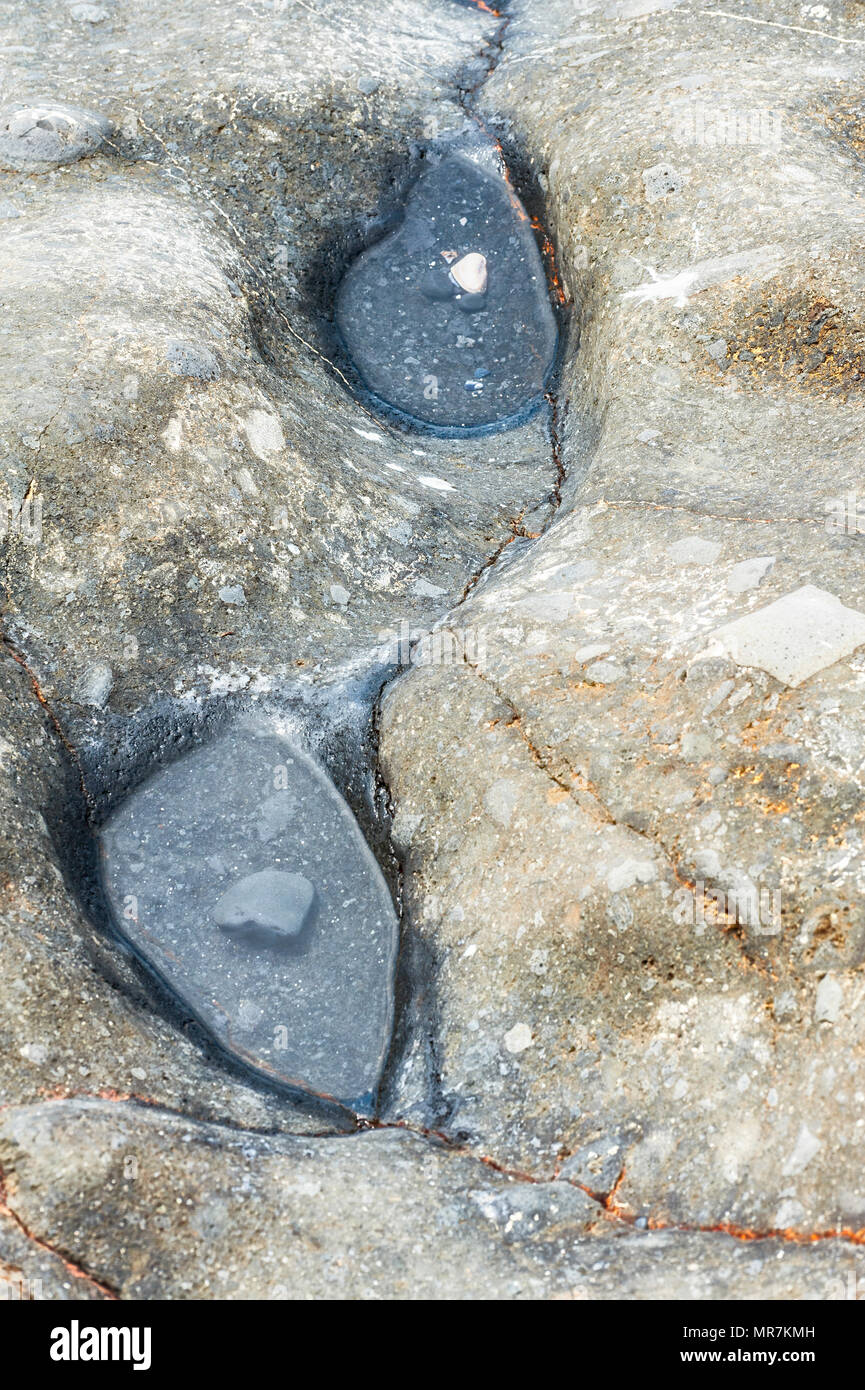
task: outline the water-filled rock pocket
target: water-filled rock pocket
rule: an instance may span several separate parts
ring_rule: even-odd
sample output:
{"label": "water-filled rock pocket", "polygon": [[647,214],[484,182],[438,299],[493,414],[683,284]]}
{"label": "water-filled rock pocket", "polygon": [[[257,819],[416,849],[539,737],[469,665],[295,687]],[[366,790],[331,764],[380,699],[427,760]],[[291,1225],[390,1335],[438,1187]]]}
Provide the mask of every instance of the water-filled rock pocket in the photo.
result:
{"label": "water-filled rock pocket", "polygon": [[490,428],[519,420],[540,399],[556,354],[557,328],[549,300],[543,266],[526,211],[507,182],[465,156],[455,153],[424,174],[412,188],[400,227],[361,254],[350,266],[337,293],[336,322],[346,348],[366,386],[378,399],[417,421],[450,432]]}
{"label": "water-filled rock pocket", "polygon": [[101,870],[106,897],[118,931],[230,1054],[277,1083],[302,1088],[365,1109],[376,1087],[390,1039],[398,920],[387,885],[350,809],[323,769],[309,755],[272,730],[242,726],[231,730],[151,775],[114,811],[100,832]]}

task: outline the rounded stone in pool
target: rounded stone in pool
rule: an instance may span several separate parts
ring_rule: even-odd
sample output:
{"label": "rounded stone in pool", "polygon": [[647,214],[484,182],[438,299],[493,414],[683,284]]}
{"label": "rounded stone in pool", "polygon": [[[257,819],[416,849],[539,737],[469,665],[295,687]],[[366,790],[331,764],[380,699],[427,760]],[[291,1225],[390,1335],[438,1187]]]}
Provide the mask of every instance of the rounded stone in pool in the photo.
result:
{"label": "rounded stone in pool", "polygon": [[313,759],[272,730],[242,727],[231,730],[152,775],[112,814],[99,835],[104,889],[118,930],[227,1051],[274,1082],[331,1097],[361,1110],[369,1107],[390,1041],[398,921],[387,885],[351,811],[326,774]]}
{"label": "rounded stone in pool", "polygon": [[450,155],[420,177],[410,194],[401,226],[359,256],[348,269],[337,295],[336,323],[347,350],[366,386],[377,398],[415,420],[451,433],[500,426],[519,417],[540,399],[555,356],[558,332],[549,300],[543,266],[527,214],[509,184],[463,155]]}

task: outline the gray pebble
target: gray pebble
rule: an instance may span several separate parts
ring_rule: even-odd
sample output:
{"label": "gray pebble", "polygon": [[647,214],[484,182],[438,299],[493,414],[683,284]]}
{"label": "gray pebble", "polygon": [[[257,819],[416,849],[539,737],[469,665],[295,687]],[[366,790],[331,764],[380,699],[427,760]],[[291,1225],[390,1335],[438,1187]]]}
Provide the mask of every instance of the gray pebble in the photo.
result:
{"label": "gray pebble", "polygon": [[314,886],[303,875],[275,870],[263,870],[242,878],[224,893],[215,906],[213,916],[220,928],[235,937],[254,943],[274,945],[297,940],[309,918],[315,895]]}
{"label": "gray pebble", "polygon": [[177,375],[205,380],[216,380],[220,375],[220,367],[214,354],[208,349],[191,342],[176,340],[171,340],[166,349],[166,357],[172,369]]}

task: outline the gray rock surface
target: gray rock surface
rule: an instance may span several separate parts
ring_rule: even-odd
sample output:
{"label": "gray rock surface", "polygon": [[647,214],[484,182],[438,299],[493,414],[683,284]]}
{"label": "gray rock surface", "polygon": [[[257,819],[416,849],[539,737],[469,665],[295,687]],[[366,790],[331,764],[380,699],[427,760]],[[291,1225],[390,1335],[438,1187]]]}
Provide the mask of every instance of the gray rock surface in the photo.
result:
{"label": "gray rock surface", "polygon": [[[256,1136],[192,1123],[127,1103],[80,1100],[21,1107],[0,1117],[0,1150],[10,1211],[41,1243],[42,1295],[180,1299],[389,1298],[413,1299],[622,1298],[737,1296],[782,1299],[798,1296],[844,1300],[863,1276],[865,1257],[854,1248],[841,1261],[827,1244],[813,1251],[775,1240],[750,1245],[720,1233],[639,1232],[607,1219],[592,1200],[570,1182],[526,1183],[403,1130],[381,1130],[343,1139]],[[76,1264],[51,1257],[52,1249],[76,1249]]]}
{"label": "gray rock surface", "polygon": [[[830,500],[855,486],[860,428],[855,369],[834,358],[842,382],[810,374],[807,352],[791,350],[785,371],[772,364],[796,303],[800,321],[819,324],[821,294],[854,315],[862,277],[841,250],[857,184],[849,152],[828,139],[821,111],[839,98],[861,59],[782,29],[767,40],[774,51],[799,54],[807,90],[753,88],[740,46],[749,42],[748,20],[706,19],[696,35],[691,17],[666,10],[629,25],[592,10],[580,23],[581,58],[565,43],[546,48],[544,74],[527,55],[567,22],[564,7],[516,8],[501,61],[483,90],[484,109],[519,121],[546,176],[564,263],[585,306],[565,447],[570,470],[562,512],[531,553],[503,560],[458,612],[461,626],[475,628],[483,659],[410,673],[388,690],[381,741],[406,867],[409,919],[435,970],[435,995],[395,1073],[390,1115],[433,1116],[473,1145],[536,1174],[566,1171],[615,1197],[624,1214],[664,1223],[817,1233],[861,1230],[862,1034],[862,570],[858,539],[825,523]],[[675,158],[681,185],[648,208],[640,193],[649,128],[658,147],[681,143],[684,115],[710,112],[726,91],[741,111],[768,105],[785,121],[784,160],[775,142],[709,148],[695,126]],[[720,371],[703,351],[747,323],[753,353],[732,352]],[[591,120],[559,122],[576,71]],[[740,580],[761,559],[759,588]],[[821,191],[803,200],[794,183]],[[515,1028],[532,1043],[513,1049]]]}
{"label": "gray rock surface", "polygon": [[[860,115],[865,30],[855,7],[831,0],[808,20],[783,0],[768,25],[676,5],[513,1],[504,20],[448,0],[285,4],[149,0],[142,6],[17,7],[0,15],[3,107],[61,102],[93,111],[113,129],[84,159],[2,175],[4,331],[0,339],[0,453],[6,489],[0,771],[4,967],[0,981],[0,1279],[53,1297],[853,1297],[862,1273],[865,1016],[862,820],[865,586],[859,501],[863,369]],[[276,709],[344,791],[404,904],[398,1018],[375,1131],[357,1131],[353,1114],[283,1097],[222,1061],[111,937],[88,890],[95,825],[143,774],[250,704]],[[334,350],[332,299],[347,262],[389,224],[426,143],[477,136],[473,111],[500,143],[556,243],[558,289],[574,305],[554,408],[495,438],[450,440],[400,433],[352,396]],[[778,665],[764,614],[796,595],[794,646]],[[755,620],[758,637],[732,651],[717,634]],[[831,632],[812,603],[814,591],[833,596]]]}
{"label": "gray rock surface", "polygon": [[0,112],[0,166],[8,170],[19,170],[26,173],[46,172],[56,166],[72,163],[96,151],[111,132],[110,122],[90,111],[64,103],[49,101],[15,105]]}

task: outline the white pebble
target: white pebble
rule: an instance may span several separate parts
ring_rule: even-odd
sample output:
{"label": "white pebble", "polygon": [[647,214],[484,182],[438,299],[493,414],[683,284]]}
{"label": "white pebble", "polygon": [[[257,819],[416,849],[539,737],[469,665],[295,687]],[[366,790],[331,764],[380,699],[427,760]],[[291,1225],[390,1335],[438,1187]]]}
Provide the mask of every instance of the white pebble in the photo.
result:
{"label": "white pebble", "polygon": [[504,1035],[504,1044],[509,1053],[516,1054],[528,1048],[532,1042],[532,1031],[525,1023],[517,1023]]}

